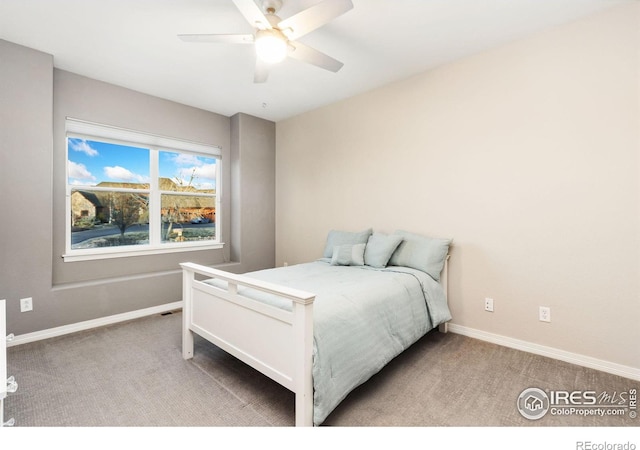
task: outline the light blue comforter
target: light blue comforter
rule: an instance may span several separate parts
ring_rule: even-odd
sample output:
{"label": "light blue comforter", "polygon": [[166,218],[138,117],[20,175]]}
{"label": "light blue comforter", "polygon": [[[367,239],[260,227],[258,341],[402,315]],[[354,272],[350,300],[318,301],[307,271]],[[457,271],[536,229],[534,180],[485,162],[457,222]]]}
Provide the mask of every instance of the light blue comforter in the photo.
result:
{"label": "light blue comforter", "polygon": [[314,425],[320,425],[342,400],[355,388],[367,380],[432,328],[451,319],[444,292],[441,285],[424,272],[404,267],[391,267],[377,269],[366,266],[331,266],[326,258],[315,262],[253,272],[245,275],[258,279],[289,286],[316,294],[314,305],[314,354],[313,369],[314,391]]}

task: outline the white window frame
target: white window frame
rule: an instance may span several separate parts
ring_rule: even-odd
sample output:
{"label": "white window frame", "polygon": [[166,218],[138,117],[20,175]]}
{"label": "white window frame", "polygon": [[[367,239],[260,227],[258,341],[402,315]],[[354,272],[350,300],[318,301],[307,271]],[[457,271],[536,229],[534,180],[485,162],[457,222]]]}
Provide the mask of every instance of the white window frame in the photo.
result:
{"label": "white window frame", "polygon": [[[65,254],[62,255],[65,262],[83,261],[135,256],[152,255],[199,250],[220,249],[225,245],[221,241],[222,232],[221,227],[221,189],[222,183],[220,177],[221,173],[222,155],[220,147],[100,124],[66,117],[65,148]],[[138,146],[150,150],[150,190],[136,190],[137,193],[149,193],[149,244],[145,245],[76,249],[71,249],[71,194],[73,189],[101,190],[131,192],[129,189],[103,188],[92,186],[69,185],[69,151],[68,146],[69,138],[75,138],[105,142],[129,146]],[[215,227],[215,239],[206,241],[168,242],[161,242],[160,235],[160,198],[164,191],[160,191],[158,181],[158,156],[160,151],[174,151],[216,158]],[[173,195],[183,195],[178,192],[169,192]]]}

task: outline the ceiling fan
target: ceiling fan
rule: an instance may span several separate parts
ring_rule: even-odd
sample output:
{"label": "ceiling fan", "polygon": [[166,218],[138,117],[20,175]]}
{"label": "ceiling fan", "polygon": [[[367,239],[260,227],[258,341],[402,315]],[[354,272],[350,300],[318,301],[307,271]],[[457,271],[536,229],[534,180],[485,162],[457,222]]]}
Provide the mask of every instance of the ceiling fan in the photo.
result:
{"label": "ceiling fan", "polygon": [[252,0],[232,0],[245,19],[255,28],[254,34],[181,34],[177,36],[182,40],[188,42],[222,43],[241,44],[254,44],[256,51],[256,66],[254,76],[254,83],[264,83],[268,77],[270,66],[288,57],[334,72],[338,71],[343,67],[343,63],[313,48],[301,43],[296,40],[306,34],[322,26],[353,8],[352,0],[325,0],[284,20],[275,15],[282,5],[282,0],[261,0],[262,9]]}

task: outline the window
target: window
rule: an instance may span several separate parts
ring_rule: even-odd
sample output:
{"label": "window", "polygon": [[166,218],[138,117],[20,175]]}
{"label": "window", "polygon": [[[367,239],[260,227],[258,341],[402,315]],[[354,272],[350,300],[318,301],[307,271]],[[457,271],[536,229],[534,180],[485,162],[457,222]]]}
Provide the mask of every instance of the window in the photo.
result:
{"label": "window", "polygon": [[67,118],[67,155],[66,176],[67,216],[65,261],[72,261],[169,252],[221,247],[219,222],[220,148],[75,120]]}

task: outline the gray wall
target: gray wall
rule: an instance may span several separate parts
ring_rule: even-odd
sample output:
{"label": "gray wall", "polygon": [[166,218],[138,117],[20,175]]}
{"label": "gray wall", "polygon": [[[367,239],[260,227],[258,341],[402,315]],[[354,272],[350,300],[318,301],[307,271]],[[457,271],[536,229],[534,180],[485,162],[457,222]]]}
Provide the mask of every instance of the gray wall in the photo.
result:
{"label": "gray wall", "polygon": [[[247,145],[231,146],[231,118],[190,107],[56,69],[51,56],[0,40],[0,90],[2,122],[1,156],[2,162],[0,210],[10,212],[11,220],[2,220],[0,231],[2,262],[0,277],[0,297],[8,300],[8,331],[18,335],[178,301],[181,297],[181,278],[178,263],[188,261],[209,265],[223,265],[233,271],[245,271],[246,252],[251,258],[250,270],[272,267],[275,258],[274,237],[274,210],[256,210],[250,196],[255,181],[262,187],[265,178],[274,178],[275,123],[243,115],[241,131],[236,140]],[[70,117],[214,145],[222,147],[221,226],[223,249],[79,262],[64,262],[60,256],[64,253],[65,231],[65,117]],[[33,296],[34,311],[19,313],[19,298]],[[264,203],[273,205],[274,187],[261,193]],[[232,180],[232,160],[237,172],[244,175],[241,180]],[[235,241],[245,243],[244,250],[232,248]],[[239,225],[263,221],[265,227]],[[30,217],[29,222],[15,220],[18,216]],[[253,214],[250,221],[243,218],[248,210]],[[255,168],[264,164],[270,174]],[[231,204],[236,212],[232,223]]]}
{"label": "gray wall", "polygon": [[231,256],[233,261],[241,261],[240,271],[256,270],[262,267],[272,267],[275,263],[275,128],[274,123],[240,113],[231,117],[231,145],[232,151],[231,170],[232,174],[231,178],[233,195],[231,209],[232,221],[240,232],[232,234],[231,247]]}
{"label": "gray wall", "polygon": [[[7,333],[31,329],[27,322],[49,309],[47,304],[51,298],[52,238],[52,139],[53,57],[0,40],[0,210],[2,214],[0,221],[0,298],[7,299]],[[33,296],[36,302],[34,312],[19,314],[18,298]]]}

